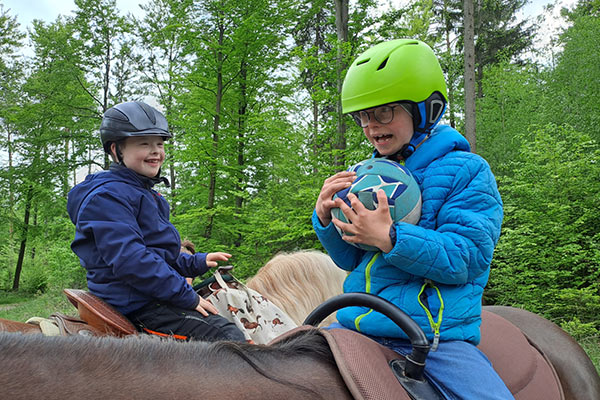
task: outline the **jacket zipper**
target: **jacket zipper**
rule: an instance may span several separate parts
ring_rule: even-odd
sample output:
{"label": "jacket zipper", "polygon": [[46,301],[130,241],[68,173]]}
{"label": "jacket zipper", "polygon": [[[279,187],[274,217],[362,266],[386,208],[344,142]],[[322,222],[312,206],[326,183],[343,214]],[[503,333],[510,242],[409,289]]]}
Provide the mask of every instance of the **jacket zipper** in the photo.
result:
{"label": "jacket zipper", "polygon": [[[370,294],[371,288],[371,280],[370,271],[374,263],[381,253],[380,252],[376,252],[367,265],[365,269],[365,292]],[[355,320],[355,327],[358,332],[360,332],[360,321],[374,310],[371,308],[369,311],[356,317]]]}

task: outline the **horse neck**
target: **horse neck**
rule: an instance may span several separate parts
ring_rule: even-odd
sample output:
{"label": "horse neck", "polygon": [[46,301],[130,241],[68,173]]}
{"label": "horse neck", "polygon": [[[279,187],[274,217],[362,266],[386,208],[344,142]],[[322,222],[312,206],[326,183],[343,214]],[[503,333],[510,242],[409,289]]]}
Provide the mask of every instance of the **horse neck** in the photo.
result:
{"label": "horse neck", "polygon": [[137,398],[191,398],[201,397],[205,400],[221,400],[225,398],[265,398],[304,399],[308,397],[328,399],[351,399],[336,369],[327,363],[316,361],[310,357],[282,357],[281,352],[264,347],[250,349],[243,345],[228,345],[242,350],[242,354],[248,353],[267,374],[263,375],[233,352],[223,351],[226,346],[203,343],[179,343],[145,339],[73,338],[51,338],[40,336],[24,336],[16,334],[0,334],[0,384],[5,398],[36,398],[42,392],[46,399],[73,397],[124,399]]}

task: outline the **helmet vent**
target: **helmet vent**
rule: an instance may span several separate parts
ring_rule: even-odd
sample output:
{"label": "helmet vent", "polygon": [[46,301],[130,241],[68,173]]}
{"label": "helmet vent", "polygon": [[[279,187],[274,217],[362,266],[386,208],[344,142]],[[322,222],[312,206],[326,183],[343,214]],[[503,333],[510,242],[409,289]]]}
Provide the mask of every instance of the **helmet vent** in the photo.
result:
{"label": "helmet vent", "polygon": [[389,57],[387,58],[381,63],[377,69],[377,70],[381,70],[381,69],[385,68],[386,65],[389,58]]}
{"label": "helmet vent", "polygon": [[370,58],[368,58],[357,62],[356,66],[357,64],[357,66],[360,65],[361,65],[370,61]]}
{"label": "helmet vent", "polygon": [[154,125],[156,125],[156,117],[154,113],[154,110],[148,105],[142,102],[138,102],[139,105],[142,109],[148,118],[152,123]]}

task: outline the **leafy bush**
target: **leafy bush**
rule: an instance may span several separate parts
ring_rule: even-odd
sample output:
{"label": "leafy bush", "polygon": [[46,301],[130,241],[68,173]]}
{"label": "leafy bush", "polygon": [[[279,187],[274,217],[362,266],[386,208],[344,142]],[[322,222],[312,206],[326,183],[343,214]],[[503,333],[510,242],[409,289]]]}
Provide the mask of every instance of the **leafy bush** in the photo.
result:
{"label": "leafy bush", "polygon": [[574,318],[566,322],[561,324],[561,328],[567,332],[577,340],[580,341],[586,338],[597,336],[600,332],[594,327],[594,323],[582,323],[576,316]]}
{"label": "leafy bush", "polygon": [[579,322],[572,322],[571,326],[600,328],[600,293],[598,283],[600,275],[600,248],[599,244],[600,218],[600,169],[598,144],[585,135],[567,126],[548,125],[534,131],[531,139],[525,140],[514,166],[513,175],[499,178],[499,186],[505,206],[505,218],[501,237],[495,253],[487,298],[487,302],[524,307],[561,323],[569,323],[568,319],[577,317]]}
{"label": "leafy bush", "polygon": [[69,243],[63,242],[59,242],[48,246],[45,256],[46,260],[46,268],[48,279],[48,284],[53,287],[61,289],[68,288],[83,288],[87,287],[85,271],[81,266],[78,258],[69,247]]}

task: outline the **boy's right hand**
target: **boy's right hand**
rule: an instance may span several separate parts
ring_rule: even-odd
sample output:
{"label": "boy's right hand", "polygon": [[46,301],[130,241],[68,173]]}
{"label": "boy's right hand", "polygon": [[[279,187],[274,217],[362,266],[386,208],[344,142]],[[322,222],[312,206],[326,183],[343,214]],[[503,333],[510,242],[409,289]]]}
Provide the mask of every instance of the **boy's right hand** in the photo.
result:
{"label": "boy's right hand", "polygon": [[203,316],[207,317],[209,312],[213,314],[218,314],[218,311],[211,302],[207,300],[200,296],[199,295],[200,299],[199,303],[195,309],[196,311],[200,312]]}
{"label": "boy's right hand", "polygon": [[212,268],[214,268],[218,266],[218,261],[228,261],[232,256],[231,254],[223,252],[215,252],[213,253],[207,253],[206,258],[206,263],[207,267]]}
{"label": "boy's right hand", "polygon": [[325,180],[315,206],[316,213],[322,226],[328,226],[331,222],[331,209],[335,207],[335,203],[332,199],[335,193],[348,187],[349,187],[356,178],[356,173],[348,171],[341,171],[330,177]]}

